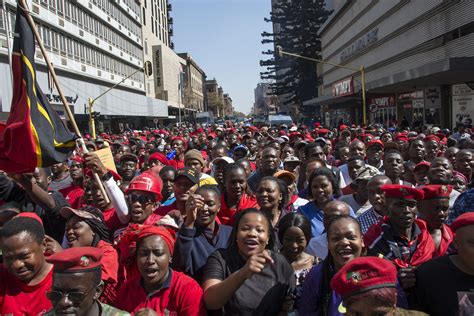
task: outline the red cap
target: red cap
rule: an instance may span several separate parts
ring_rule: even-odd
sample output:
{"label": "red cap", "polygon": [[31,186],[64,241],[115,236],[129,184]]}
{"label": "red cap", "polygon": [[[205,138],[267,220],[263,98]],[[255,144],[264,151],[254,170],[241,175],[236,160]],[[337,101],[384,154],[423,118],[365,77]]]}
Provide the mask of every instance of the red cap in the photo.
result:
{"label": "red cap", "polygon": [[280,130],[278,134],[280,136],[287,135],[287,132],[284,130]]}
{"label": "red cap", "polygon": [[145,172],[139,176],[135,177],[131,182],[126,192],[127,195],[131,191],[141,191],[150,192],[156,194],[157,196],[156,200],[159,201],[162,199],[161,189],[162,191],[162,179],[149,172]]}
{"label": "red cap", "polygon": [[164,165],[170,166],[170,162],[166,157],[166,156],[161,153],[157,152],[155,152],[148,157],[148,161],[156,160],[160,162]]}
{"label": "red cap", "polygon": [[409,186],[396,184],[392,184],[388,185],[383,185],[379,188],[385,193],[385,197],[388,198],[395,198],[400,199],[413,200],[418,201],[423,199],[423,192],[417,189],[413,188]]}
{"label": "red cap", "polygon": [[330,283],[332,289],[345,299],[351,296],[369,291],[374,289],[383,288],[396,288],[397,272],[395,265],[389,261],[376,257],[360,257],[352,260],[346,264],[335,274]]}
{"label": "red cap", "polygon": [[424,186],[419,189],[423,191],[424,196],[423,200],[428,200],[445,198],[449,199],[451,193],[453,188],[449,185],[426,185]]}
{"label": "red cap", "polygon": [[440,142],[440,138],[438,136],[434,135],[430,135],[426,136],[423,140],[424,142],[433,141],[431,140],[437,141],[435,142],[439,144]]}
{"label": "red cap", "polygon": [[415,172],[422,168],[427,168],[429,169],[431,165],[431,163],[426,161],[422,161],[416,165],[414,169],[414,173]]}
{"label": "red cap", "polygon": [[456,230],[465,226],[474,225],[474,212],[466,212],[455,219],[453,223],[452,223],[450,227],[451,227],[452,231],[456,231]]}
{"label": "red cap", "polygon": [[69,160],[78,162],[82,164],[83,162],[84,164],[84,161],[82,157],[77,155],[76,155],[69,157]]}
{"label": "red cap", "polygon": [[382,150],[386,147],[385,146],[383,142],[379,140],[374,140],[370,141],[367,145],[367,149],[373,146],[380,146]]}
{"label": "red cap", "polygon": [[42,225],[43,225],[43,221],[41,219],[36,213],[30,212],[22,212],[15,216],[16,217],[22,217],[31,218],[36,220]]}
{"label": "red cap", "polygon": [[101,259],[103,256],[103,252],[100,248],[92,247],[73,247],[54,254],[48,257],[46,257],[46,261],[54,265],[53,272],[85,272],[90,270],[101,266]]}

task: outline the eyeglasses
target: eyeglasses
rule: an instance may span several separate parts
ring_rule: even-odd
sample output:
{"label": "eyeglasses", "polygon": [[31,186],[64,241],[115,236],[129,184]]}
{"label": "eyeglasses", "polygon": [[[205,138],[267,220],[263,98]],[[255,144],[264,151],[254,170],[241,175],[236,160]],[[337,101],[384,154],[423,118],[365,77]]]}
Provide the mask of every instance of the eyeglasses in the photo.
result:
{"label": "eyeglasses", "polygon": [[148,196],[134,194],[130,194],[126,196],[130,204],[132,204],[136,202],[138,202],[142,205],[145,205],[150,203],[153,202],[152,198]]}
{"label": "eyeglasses", "polygon": [[88,291],[84,293],[85,292],[68,292],[54,291],[50,291],[46,293],[47,298],[52,302],[55,303],[59,302],[63,297],[67,297],[74,305],[78,305],[82,303],[85,299],[95,288],[93,288]]}

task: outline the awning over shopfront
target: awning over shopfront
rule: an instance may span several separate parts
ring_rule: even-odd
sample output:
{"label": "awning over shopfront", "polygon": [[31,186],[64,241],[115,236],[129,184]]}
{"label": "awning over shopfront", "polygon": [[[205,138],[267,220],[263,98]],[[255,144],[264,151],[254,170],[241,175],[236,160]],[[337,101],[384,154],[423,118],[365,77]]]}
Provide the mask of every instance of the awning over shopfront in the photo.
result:
{"label": "awning over shopfront", "polygon": [[463,57],[459,58],[452,58],[428,64],[403,72],[391,74],[375,81],[370,81],[366,83],[367,90],[371,93],[391,93],[415,90],[424,87],[436,85],[448,85],[467,82],[474,81],[474,57]]}

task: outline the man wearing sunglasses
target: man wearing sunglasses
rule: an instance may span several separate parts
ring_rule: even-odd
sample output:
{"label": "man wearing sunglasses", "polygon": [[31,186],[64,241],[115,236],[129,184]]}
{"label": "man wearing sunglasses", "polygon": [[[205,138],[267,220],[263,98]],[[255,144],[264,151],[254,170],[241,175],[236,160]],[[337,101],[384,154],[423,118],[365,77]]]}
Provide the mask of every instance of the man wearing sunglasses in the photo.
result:
{"label": "man wearing sunglasses", "polygon": [[158,203],[162,198],[161,190],[162,188],[162,182],[160,178],[151,172],[147,172],[133,179],[126,193],[126,197],[129,210],[130,218],[130,223],[153,225],[162,217],[152,212],[157,208]]}
{"label": "man wearing sunglasses", "polygon": [[98,300],[103,290],[103,284],[101,280],[102,267],[101,266],[101,260],[103,253],[101,249],[93,247],[73,247],[52,255],[46,261],[54,265],[53,272],[53,280],[52,289],[45,293],[53,307],[46,315],[130,315],[127,313],[102,303]]}

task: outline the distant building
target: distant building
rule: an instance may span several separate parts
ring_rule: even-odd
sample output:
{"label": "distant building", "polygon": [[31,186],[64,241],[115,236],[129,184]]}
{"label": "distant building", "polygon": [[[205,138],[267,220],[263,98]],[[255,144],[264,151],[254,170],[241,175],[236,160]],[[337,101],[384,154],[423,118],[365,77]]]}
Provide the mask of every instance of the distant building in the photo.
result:
{"label": "distant building", "polygon": [[178,56],[185,60],[186,64],[184,71],[182,92],[183,98],[183,103],[186,109],[189,109],[190,113],[189,114],[193,113],[202,112],[205,110],[205,84],[206,76],[204,72],[193,59],[188,53],[179,53]]}
{"label": "distant building", "polygon": [[259,83],[254,90],[255,101],[254,103],[253,114],[258,116],[272,114],[279,112],[278,106],[277,105],[279,101],[277,96],[273,95],[269,83]]}
{"label": "distant building", "polygon": [[[95,102],[94,111],[100,112],[101,116],[96,125],[98,131],[105,130],[123,130],[127,128],[141,128],[147,126],[154,126],[153,119],[168,117],[167,103],[156,99],[146,91],[145,75],[141,69],[144,64],[144,43],[142,35],[142,26],[141,9],[139,2],[133,0],[115,1],[96,0],[84,1],[60,0],[27,0],[28,5],[46,49],[59,77],[59,81],[81,130],[88,130],[88,116],[86,112],[87,100],[98,96],[111,86],[132,75],[120,85]],[[0,87],[0,120],[5,120],[9,113],[12,94],[12,86],[8,56],[13,42],[13,32],[17,2],[13,0],[3,0],[0,9],[0,72],[4,75]],[[64,117],[64,111],[55,88],[50,87],[45,64],[39,49],[36,49],[37,79],[44,92],[60,115]]]}
{"label": "distant building", "polygon": [[[335,0],[333,13],[320,30],[323,60],[357,68],[365,66],[365,87],[367,98],[365,113],[369,123],[382,123],[387,125],[403,121],[416,125],[435,125],[445,127],[453,127],[459,122],[471,125],[474,118],[474,18],[474,1],[351,1]],[[305,106],[312,106],[319,109],[327,125],[334,125],[342,120],[346,123],[362,123],[364,113],[361,97],[361,72],[335,67],[328,64],[319,65],[318,72],[324,77],[319,97],[307,102]]]}
{"label": "distant building", "polygon": [[225,116],[233,116],[234,109],[233,104],[232,98],[228,95],[230,94],[225,93],[223,96],[224,100],[224,112]]}

